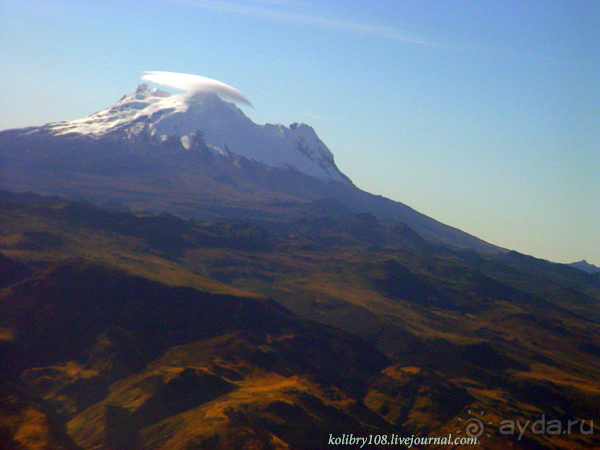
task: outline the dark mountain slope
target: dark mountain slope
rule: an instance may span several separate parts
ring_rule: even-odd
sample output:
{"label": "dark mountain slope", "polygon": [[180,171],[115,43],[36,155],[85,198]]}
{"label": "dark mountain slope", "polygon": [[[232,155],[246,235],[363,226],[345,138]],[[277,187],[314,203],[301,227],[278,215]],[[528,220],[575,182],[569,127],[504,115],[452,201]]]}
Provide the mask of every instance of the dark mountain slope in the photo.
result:
{"label": "dark mountain slope", "polygon": [[[26,270],[0,290],[0,330],[2,373],[27,392],[33,409],[49,415],[48,425],[58,439],[63,431],[84,448],[239,448],[322,448],[330,433],[444,435],[462,430],[470,411],[485,411],[486,434],[481,446],[487,449],[571,448],[581,450],[597,446],[597,436],[575,430],[571,436],[537,435],[527,430],[522,440],[500,433],[499,422],[513,418],[535,421],[544,413],[547,420],[590,420],[598,417],[600,327],[597,320],[600,295],[580,271],[518,257],[519,265],[510,265],[502,255],[482,255],[470,250],[456,250],[428,242],[408,227],[363,214],[354,215],[334,200],[315,205],[281,201],[275,205],[295,220],[287,224],[184,220],[167,214],[153,215],[101,210],[97,207],[26,195],[4,195],[1,203],[0,247],[6,265]],[[29,423],[27,401],[12,413],[13,423]],[[318,214],[323,203],[335,218]],[[267,296],[295,313],[297,317],[268,300]]]}
{"label": "dark mountain slope", "polygon": [[93,264],[79,259],[52,265],[35,275],[4,290],[0,299],[1,325],[11,330],[16,339],[4,346],[3,369],[19,372],[28,368],[59,363],[72,360],[83,362],[98,343],[98,337],[103,333],[117,330],[130,341],[132,355],[138,353],[141,359],[129,361],[133,367],[139,368],[171,346],[221,334],[230,330],[249,330],[262,335],[272,332],[281,332],[287,326],[298,325],[292,315],[271,301],[203,293],[189,288],[170,287],[101,265]]}
{"label": "dark mountain slope", "polygon": [[[45,442],[53,448],[70,448],[69,439],[58,431],[66,421],[69,434],[82,448],[108,448],[131,449],[177,439],[169,448],[188,448],[193,436],[210,441],[210,448],[230,448],[233,442],[252,442],[259,448],[272,448],[273,442],[287,443],[288,448],[316,448],[326,442],[327,432],[364,434],[393,430],[390,424],[356,401],[367,393],[367,381],[390,363],[388,359],[369,345],[333,328],[301,321],[270,300],[209,294],[188,288],[168,286],[80,259],[51,265],[29,277],[0,291],[0,327],[12,338],[1,340],[2,373],[24,383],[36,395],[12,403],[15,420],[24,422],[37,401],[56,411]],[[210,420],[181,424],[179,415],[206,417],[216,408],[225,416],[207,430]],[[16,439],[13,428],[4,431],[5,443]],[[303,427],[292,430],[289,420],[297,420]],[[4,381],[3,389],[8,390],[10,385]]]}

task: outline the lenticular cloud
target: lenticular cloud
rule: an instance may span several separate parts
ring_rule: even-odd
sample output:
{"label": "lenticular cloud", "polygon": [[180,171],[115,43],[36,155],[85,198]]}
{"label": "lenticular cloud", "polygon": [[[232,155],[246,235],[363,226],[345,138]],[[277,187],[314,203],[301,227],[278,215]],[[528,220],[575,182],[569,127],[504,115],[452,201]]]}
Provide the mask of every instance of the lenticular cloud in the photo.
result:
{"label": "lenticular cloud", "polygon": [[198,92],[205,91],[214,92],[223,99],[247,105],[252,106],[248,100],[241,92],[230,86],[216,80],[196,75],[159,71],[146,71],[144,76],[142,76],[142,80],[190,92]]}

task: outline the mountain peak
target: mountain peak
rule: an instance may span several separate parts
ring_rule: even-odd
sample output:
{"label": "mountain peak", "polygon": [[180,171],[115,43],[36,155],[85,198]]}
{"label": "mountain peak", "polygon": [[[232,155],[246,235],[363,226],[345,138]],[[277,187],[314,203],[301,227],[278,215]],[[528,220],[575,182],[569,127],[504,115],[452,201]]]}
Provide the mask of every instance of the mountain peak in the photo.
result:
{"label": "mountain peak", "polygon": [[570,266],[578,269],[588,273],[600,273],[600,267],[598,267],[588,262],[587,260],[583,259],[583,260],[576,262],[575,262],[568,264]]}
{"label": "mountain peak", "polygon": [[155,98],[168,98],[174,95],[170,93],[156,88],[151,88],[147,83],[143,83],[138,85],[134,91],[129,94],[124,95],[113,107],[113,108],[118,105],[126,105],[130,106],[129,104],[136,101],[151,101],[148,99]]}
{"label": "mountain peak", "polygon": [[111,107],[82,119],[48,124],[43,129],[52,135],[72,138],[85,137],[96,140],[111,139],[136,141],[152,139],[162,141],[175,137],[180,139],[182,143],[187,142],[200,131],[209,150],[216,154],[226,155],[235,154],[264,165],[289,170],[296,170],[316,178],[352,184],[350,180],[336,168],[333,154],[319,138],[313,128],[305,124],[294,123],[288,127],[278,124],[257,125],[253,122],[233,103],[222,99],[216,91],[206,89],[190,91],[180,94],[174,94],[154,88],[143,82],[134,91],[123,97]]}
{"label": "mountain peak", "polygon": [[136,89],[134,90],[133,94],[144,93],[151,89],[147,83],[143,83],[139,85],[138,85]]}

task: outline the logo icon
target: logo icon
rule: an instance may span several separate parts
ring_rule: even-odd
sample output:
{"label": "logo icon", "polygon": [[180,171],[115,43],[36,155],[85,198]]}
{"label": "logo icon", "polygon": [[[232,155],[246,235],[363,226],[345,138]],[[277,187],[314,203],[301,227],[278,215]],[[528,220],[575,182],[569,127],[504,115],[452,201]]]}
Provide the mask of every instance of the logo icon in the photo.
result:
{"label": "logo icon", "polygon": [[[458,422],[462,425],[466,434],[470,437],[477,438],[482,435],[485,431],[485,425],[481,419],[473,414],[471,410],[468,410],[468,412],[471,417],[463,421],[463,418],[458,418]],[[484,411],[480,411],[479,417],[483,417],[485,413]],[[457,434],[463,433],[463,429],[457,430]],[[491,434],[485,433],[486,437],[491,437]],[[487,422],[487,425],[493,425],[492,422]]]}

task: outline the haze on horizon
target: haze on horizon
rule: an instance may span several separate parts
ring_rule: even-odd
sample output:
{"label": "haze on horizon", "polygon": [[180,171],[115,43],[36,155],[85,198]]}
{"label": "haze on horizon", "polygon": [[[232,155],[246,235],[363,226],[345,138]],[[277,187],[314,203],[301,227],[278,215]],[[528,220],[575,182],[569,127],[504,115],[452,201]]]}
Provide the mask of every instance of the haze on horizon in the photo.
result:
{"label": "haze on horizon", "polygon": [[243,110],[255,123],[308,121],[335,155],[337,165],[359,188],[400,201],[427,215],[497,245],[557,262],[587,261],[600,266],[600,239],[596,236],[600,215],[600,84],[597,77],[600,72],[600,4],[591,2],[530,2],[526,4],[485,3],[473,1],[432,4],[424,2],[346,2],[343,9],[335,3],[280,1],[154,1],[143,4],[99,4],[89,1],[73,3],[62,0],[43,2],[6,0],[0,9],[0,80],[6,88],[0,106],[0,130],[80,118],[106,108],[138,85],[141,73],[150,69],[206,76],[240,89],[253,100],[255,108]]}

